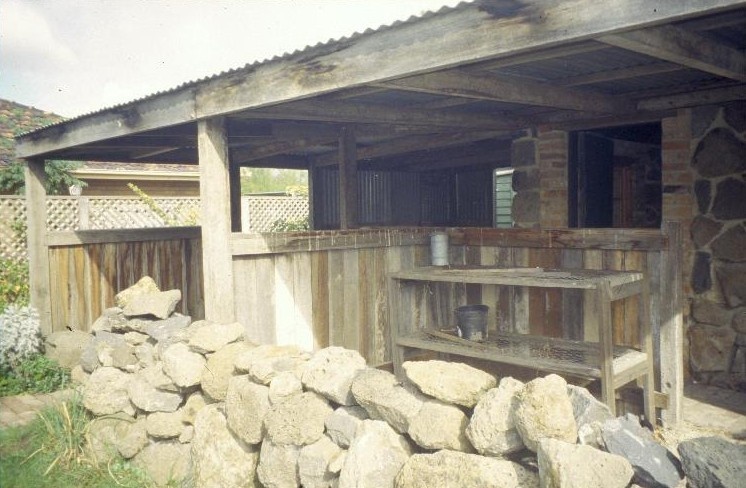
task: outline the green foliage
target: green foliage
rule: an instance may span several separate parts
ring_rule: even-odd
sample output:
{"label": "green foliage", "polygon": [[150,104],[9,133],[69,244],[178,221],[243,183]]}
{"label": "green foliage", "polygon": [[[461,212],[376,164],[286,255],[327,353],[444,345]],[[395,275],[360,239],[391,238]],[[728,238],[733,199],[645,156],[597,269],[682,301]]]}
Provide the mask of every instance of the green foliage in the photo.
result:
{"label": "green foliage", "polygon": [[310,228],[308,217],[297,219],[291,219],[281,218],[273,221],[268,232],[295,232],[308,231]]}
{"label": "green foliage", "polygon": [[135,193],[140,200],[151,209],[151,211],[161,219],[165,225],[173,227],[176,226],[193,226],[198,224],[199,216],[197,212],[192,212],[184,218],[174,217],[161,207],[156,200],[133,183],[128,183],[127,185],[129,189]]}
{"label": "green foliage", "polygon": [[[45,164],[45,172],[46,176],[45,187],[47,195],[61,195],[68,194],[69,187],[76,185],[83,187],[87,186],[87,183],[75,177],[71,172],[83,165],[82,163],[69,161],[57,161],[50,161]],[[25,165],[18,161],[13,161],[6,167],[0,171],[0,190],[7,191],[17,194],[23,194],[25,187]]]}
{"label": "green foliage", "polygon": [[15,304],[19,306],[23,306],[28,304],[30,291],[29,286],[29,275],[28,262],[25,261],[21,262],[9,259],[0,259],[0,315],[4,312],[8,305]]}
{"label": "green foliage", "polygon": [[8,396],[26,393],[50,393],[64,388],[70,384],[70,374],[55,361],[41,354],[37,354],[13,364],[0,366],[0,396]]}
{"label": "green foliage", "polygon": [[136,488],[153,486],[152,481],[139,469],[127,461],[117,458],[108,464],[96,465],[88,454],[85,444],[91,420],[78,397],[43,412],[37,420],[25,426],[0,431],[0,484],[5,488],[37,487],[42,488]]}
{"label": "green foliage", "polygon": [[276,192],[286,192],[289,187],[306,187],[306,194],[307,196],[308,176],[308,172],[304,170],[293,170],[266,168],[242,168],[241,179],[241,191],[242,195],[250,194]]}

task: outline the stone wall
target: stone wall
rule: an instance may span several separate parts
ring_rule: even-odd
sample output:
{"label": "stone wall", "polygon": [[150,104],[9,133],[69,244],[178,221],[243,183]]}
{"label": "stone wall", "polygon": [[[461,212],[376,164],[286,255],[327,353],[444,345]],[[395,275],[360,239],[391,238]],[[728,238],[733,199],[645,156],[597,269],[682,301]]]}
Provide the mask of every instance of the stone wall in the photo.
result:
{"label": "stone wall", "polygon": [[[691,237],[694,249],[690,284],[692,293],[691,322],[688,332],[690,344],[690,362],[692,371],[707,380],[710,372],[724,371],[736,333],[746,333],[746,101],[719,106],[707,106],[694,109],[691,115],[692,155],[690,165],[693,171],[693,187],[696,200],[691,228]],[[726,383],[734,378],[726,378]]]}

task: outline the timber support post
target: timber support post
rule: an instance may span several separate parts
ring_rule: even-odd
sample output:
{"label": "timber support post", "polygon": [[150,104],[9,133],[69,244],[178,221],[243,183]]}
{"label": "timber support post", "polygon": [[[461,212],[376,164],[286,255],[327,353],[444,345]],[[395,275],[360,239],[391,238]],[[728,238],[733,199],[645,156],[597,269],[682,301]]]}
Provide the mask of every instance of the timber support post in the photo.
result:
{"label": "timber support post", "polygon": [[45,183],[46,178],[43,159],[28,159],[25,172],[25,190],[27,213],[27,242],[29,265],[29,273],[30,297],[31,305],[36,308],[39,314],[42,336],[48,336],[52,331],[52,324],[50,290],[49,265],[47,246],[47,233],[46,224],[47,216]]}
{"label": "timber support post", "polygon": [[232,227],[230,166],[224,117],[217,117],[198,121],[198,141],[200,176],[201,214],[202,225],[201,227],[204,285],[205,319],[221,323],[229,323],[235,321],[233,266],[230,244]]}
{"label": "timber support post", "polygon": [[339,139],[339,201],[340,229],[350,229],[358,227],[358,214],[357,210],[358,190],[356,137],[353,127],[343,127]]}

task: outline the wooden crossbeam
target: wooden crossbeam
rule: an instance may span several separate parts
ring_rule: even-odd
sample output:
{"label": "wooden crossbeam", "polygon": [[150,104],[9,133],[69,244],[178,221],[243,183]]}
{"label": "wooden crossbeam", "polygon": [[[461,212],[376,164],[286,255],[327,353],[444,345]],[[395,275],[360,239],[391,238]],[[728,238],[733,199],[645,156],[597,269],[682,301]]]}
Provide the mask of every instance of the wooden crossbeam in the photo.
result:
{"label": "wooden crossbeam", "polygon": [[526,120],[518,118],[496,117],[488,115],[459,112],[435,112],[427,110],[345,102],[329,101],[321,102],[303,101],[271,108],[253,111],[243,114],[245,118],[320,121],[346,123],[358,123],[427,126],[438,127],[510,130],[525,126]]}
{"label": "wooden crossbeam", "polygon": [[746,81],[746,54],[737,50],[717,42],[700,34],[674,26],[670,25],[645,29],[619,34],[608,35],[598,38],[601,42],[628,50],[648,55],[657,58],[724,77],[740,81]]}
{"label": "wooden crossbeam", "polygon": [[569,87],[594,84],[633,78],[678,71],[683,68],[678,65],[665,62],[640,65],[627,68],[617,69],[563,78],[553,82]]}
{"label": "wooden crossbeam", "polygon": [[489,74],[470,73],[460,70],[450,70],[385,82],[381,86],[401,90],[443,95],[462,98],[514,103],[601,113],[630,113],[634,108],[628,101],[592,92],[579,91],[523,79],[511,79]]}

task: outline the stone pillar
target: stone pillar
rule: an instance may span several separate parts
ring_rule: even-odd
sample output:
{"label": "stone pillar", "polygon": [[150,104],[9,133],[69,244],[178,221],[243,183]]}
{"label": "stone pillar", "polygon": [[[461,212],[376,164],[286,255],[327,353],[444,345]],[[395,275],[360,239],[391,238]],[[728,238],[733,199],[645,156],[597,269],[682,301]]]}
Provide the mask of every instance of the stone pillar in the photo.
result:
{"label": "stone pillar", "polygon": [[522,137],[512,141],[511,150],[511,164],[514,169],[513,178],[513,189],[516,193],[513,199],[512,208],[513,219],[516,226],[524,228],[539,227],[540,217],[540,197],[539,188],[540,175],[538,163],[538,139],[529,133]]}
{"label": "stone pillar", "polygon": [[[691,266],[690,293],[692,308],[691,325],[688,330],[690,345],[689,363],[692,371],[700,380],[729,385],[734,380],[723,375],[736,333],[746,333],[746,177],[746,102],[734,102],[723,106],[708,106],[692,109],[691,124],[691,173],[693,181],[691,239],[689,243],[694,252]],[[742,382],[746,382],[742,367],[743,359],[737,358],[739,377]]]}

